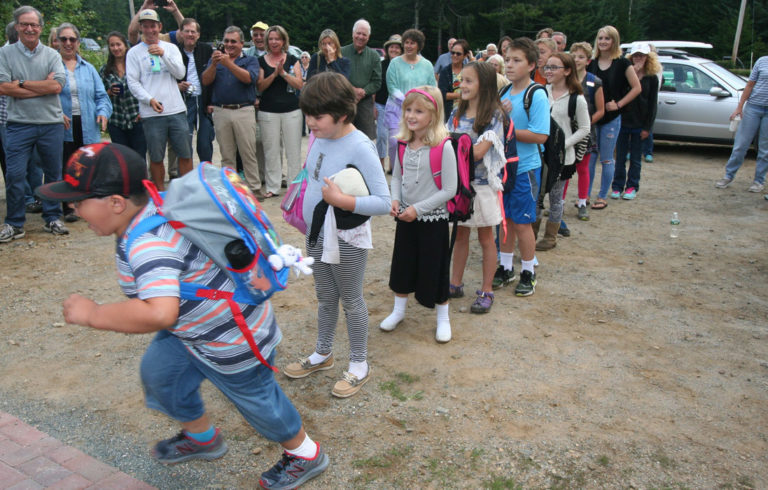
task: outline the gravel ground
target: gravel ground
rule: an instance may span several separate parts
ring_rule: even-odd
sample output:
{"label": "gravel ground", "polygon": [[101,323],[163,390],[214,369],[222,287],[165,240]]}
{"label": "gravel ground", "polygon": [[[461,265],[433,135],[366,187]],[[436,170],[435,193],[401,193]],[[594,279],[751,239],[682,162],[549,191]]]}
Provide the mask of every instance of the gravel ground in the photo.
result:
{"label": "gravel ground", "polygon": [[[374,219],[374,245],[366,275],[366,298],[371,316],[370,355],[373,378],[356,397],[338,401],[329,392],[341,373],[348,348],[343,322],[338,331],[335,369],[300,380],[277,378],[302,415],[310,435],[323,444],[332,460],[330,469],[306,488],[768,488],[768,321],[768,284],[765,260],[768,201],[747,191],[755,160],[748,161],[729,190],[716,191],[711,184],[720,177],[728,148],[659,144],[655,163],[644,166],[642,188],[634,202],[612,201],[586,223],[578,222],[569,196],[565,214],[573,235],[539,256],[537,294],[525,299],[514,297],[509,289],[499,291],[492,311],[483,317],[466,313],[472,297],[451,302],[454,339],[444,346],[434,342],[434,312],[409,304],[408,317],[393,333],[380,332],[377,326],[393,306],[387,285],[393,226],[389,218]],[[95,237],[82,222],[73,224],[70,237],[56,239],[41,231],[40,215],[29,217],[26,239],[0,246],[0,280],[7,292],[0,297],[0,409],[158,488],[254,488],[259,474],[280,458],[278,446],[258,436],[218,392],[206,383],[202,388],[209,412],[227,438],[231,451],[222,459],[209,463],[191,462],[168,467],[153,462],[147,453],[154,441],[174,435],[176,424],[144,408],[138,374],[139,359],[150,338],[101,332],[62,323],[60,303],[72,291],[106,302],[122,298],[115,283],[112,239]],[[312,278],[301,278],[273,299],[284,339],[279,349],[278,367],[310,352],[315,342],[315,304]],[[465,280],[469,292],[479,284],[479,252],[473,244]],[[680,239],[668,238],[670,212],[681,216]],[[302,244],[297,232],[277,223],[285,242]],[[278,200],[267,200],[266,211],[278,222]]]}

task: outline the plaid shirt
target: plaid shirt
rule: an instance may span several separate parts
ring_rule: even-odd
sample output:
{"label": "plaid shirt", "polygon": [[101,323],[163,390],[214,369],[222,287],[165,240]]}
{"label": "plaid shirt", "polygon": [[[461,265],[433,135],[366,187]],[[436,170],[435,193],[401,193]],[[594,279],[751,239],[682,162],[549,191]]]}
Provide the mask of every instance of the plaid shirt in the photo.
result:
{"label": "plaid shirt", "polygon": [[7,97],[9,96],[0,96],[0,125],[5,125],[7,122],[8,117],[7,108]]}
{"label": "plaid shirt", "polygon": [[103,66],[100,70],[100,74],[108,94],[112,85],[117,83],[122,84],[123,88],[122,94],[118,96],[109,95],[113,106],[113,111],[108,123],[124,130],[129,130],[136,124],[136,120],[139,114],[139,103],[135,96],[129,90],[126,77],[121,77],[114,73],[106,74]]}

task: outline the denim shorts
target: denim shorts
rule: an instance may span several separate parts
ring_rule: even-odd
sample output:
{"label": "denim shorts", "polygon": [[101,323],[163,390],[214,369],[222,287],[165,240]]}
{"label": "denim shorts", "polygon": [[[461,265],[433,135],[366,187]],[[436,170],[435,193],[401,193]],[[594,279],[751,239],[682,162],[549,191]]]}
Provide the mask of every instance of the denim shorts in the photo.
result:
{"label": "denim shorts", "polygon": [[192,158],[192,151],[186,111],[177,114],[148,117],[142,119],[143,127],[151,162],[161,162],[164,160],[166,151],[166,143],[169,142],[179,158]]}
{"label": "denim shorts", "polygon": [[510,192],[503,194],[504,207],[505,217],[512,220],[513,223],[520,224],[533,223],[536,219],[536,205],[539,185],[538,178],[540,169],[536,169],[521,173],[516,176],[515,185]]}
{"label": "denim shorts", "polygon": [[[140,369],[147,407],[157,410],[180,422],[188,422],[200,418],[206,411],[198,388],[205,378],[214,385],[232,402],[248,423],[267,439],[279,442],[287,441],[297,435],[302,426],[302,421],[297,411],[275,380],[273,370],[261,364],[238,373],[227,374],[216,371],[196,358],[177,337],[167,331],[161,331],[156,335],[143,356]],[[266,361],[273,366],[274,351]]]}

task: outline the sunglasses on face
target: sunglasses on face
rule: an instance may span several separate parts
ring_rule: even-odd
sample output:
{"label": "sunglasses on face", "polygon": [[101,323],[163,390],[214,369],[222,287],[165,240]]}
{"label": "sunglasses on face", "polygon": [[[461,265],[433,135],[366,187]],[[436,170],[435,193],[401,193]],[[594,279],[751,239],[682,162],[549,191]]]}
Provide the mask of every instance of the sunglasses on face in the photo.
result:
{"label": "sunglasses on face", "polygon": [[237,44],[239,41],[232,39],[224,39],[222,42],[226,44]]}
{"label": "sunglasses on face", "polygon": [[74,43],[78,42],[79,39],[75,37],[69,37],[61,36],[58,38],[61,43],[70,42],[70,43]]}
{"label": "sunglasses on face", "polygon": [[453,51],[452,50],[451,55],[456,56],[464,56],[464,53],[460,52],[457,52]]}

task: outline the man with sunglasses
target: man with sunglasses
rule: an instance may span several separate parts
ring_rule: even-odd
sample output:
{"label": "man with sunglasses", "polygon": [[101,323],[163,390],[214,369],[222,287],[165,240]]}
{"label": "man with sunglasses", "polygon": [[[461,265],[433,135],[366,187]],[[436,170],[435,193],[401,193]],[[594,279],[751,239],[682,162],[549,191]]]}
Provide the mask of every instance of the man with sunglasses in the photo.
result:
{"label": "man with sunglasses", "polygon": [[165,171],[164,162],[166,142],[170,142],[178,157],[179,174],[183,175],[193,169],[192,154],[187,117],[187,108],[176,81],[185,78],[186,68],[177,45],[159,39],[162,26],[156,11],[151,9],[145,9],[138,14],[143,41],[130,49],[126,57],[126,73],[128,85],[131,92],[139,101],[139,109],[150,157],[150,177],[159,190],[164,190]]}
{"label": "man with sunglasses", "polygon": [[[37,147],[46,181],[51,182],[61,179],[61,165],[64,134],[63,115],[59,95],[67,79],[59,53],[40,42],[43,20],[39,11],[31,6],[21,6],[14,11],[15,28],[19,36],[19,42],[0,48],[0,95],[6,95],[8,116],[5,137],[6,165],[6,199],[7,211],[5,222],[0,229],[0,244],[24,237],[25,209],[25,182],[28,163],[33,150]],[[70,233],[61,221],[61,205],[52,201],[43,201],[44,230],[55,235],[64,235]]]}
{"label": "man with sunglasses", "polygon": [[259,72],[259,65],[256,57],[244,55],[242,50],[244,42],[243,32],[239,27],[231,26],[225,29],[223,39],[223,51],[219,49],[214,50],[207,67],[202,74],[202,84],[211,87],[214,125],[216,129],[216,138],[219,145],[223,164],[233,168],[236,168],[236,155],[239,151],[243,164],[243,171],[249,187],[255,195],[260,196],[261,180],[256,155],[256,143],[255,138],[256,124],[254,103],[256,98],[256,83]]}

